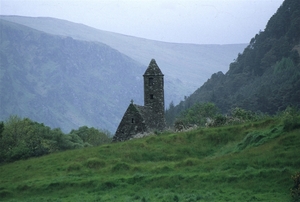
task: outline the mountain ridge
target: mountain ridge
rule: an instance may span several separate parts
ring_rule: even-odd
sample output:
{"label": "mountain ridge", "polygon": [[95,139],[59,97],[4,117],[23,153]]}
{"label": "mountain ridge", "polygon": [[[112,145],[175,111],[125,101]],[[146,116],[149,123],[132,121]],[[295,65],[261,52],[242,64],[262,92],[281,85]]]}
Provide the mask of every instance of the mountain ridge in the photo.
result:
{"label": "mountain ridge", "polygon": [[[11,115],[16,115],[24,117],[28,117],[36,121],[42,122],[53,127],[59,127],[65,131],[69,131],[77,127],[85,125],[105,129],[112,131],[116,128],[119,119],[122,115],[122,109],[127,107],[126,100],[134,99],[137,102],[142,103],[142,95],[141,78],[137,78],[136,74],[142,75],[142,69],[139,64],[130,58],[104,44],[99,43],[75,40],[69,37],[63,37],[50,35],[42,32],[7,21],[0,20],[1,24],[1,75],[0,79],[1,87],[1,119],[5,120]],[[131,86],[130,91],[122,86]],[[128,79],[123,79],[124,73]]]}
{"label": "mountain ridge", "polygon": [[[78,40],[66,35],[55,35],[20,24],[8,21],[1,15],[1,57],[10,59],[2,59],[1,69],[10,68],[10,80],[2,78],[1,90],[10,89],[11,92],[1,93],[1,104],[2,108],[1,119],[5,120],[10,115],[17,115],[23,117],[28,117],[35,121],[42,122],[52,127],[60,127],[65,132],[83,125],[91,126],[115,132],[117,126],[131,99],[138,103],[143,103],[142,82],[142,75],[146,68],[141,61],[137,61],[108,45],[98,41],[86,40]],[[197,63],[199,51],[203,52],[203,57],[208,57],[201,63],[210,63],[210,61],[217,61],[215,57],[216,53],[225,54],[234,55],[236,47],[224,49],[220,46],[205,45],[206,49],[199,49],[199,45],[188,45],[178,49],[176,54],[175,48],[178,44],[159,43],[169,47],[160,58],[164,58],[165,62],[156,59],[165,76],[165,103],[178,102],[189,92],[186,87],[193,88],[175,75],[184,74],[189,74],[188,80],[196,85],[201,82],[199,78],[213,70],[204,69],[202,75],[196,72],[200,69],[190,70],[192,65]],[[106,60],[109,68],[103,69],[107,78],[92,70],[100,64],[104,65],[101,61],[97,62],[99,55],[106,53],[100,51],[97,57],[92,51],[88,52],[91,46],[98,50],[97,45],[114,53],[110,60]],[[101,90],[105,85],[108,89],[111,81],[116,81],[110,75],[110,68],[117,70],[112,74],[117,74],[118,81],[112,85],[113,90],[104,96],[103,91],[94,87],[90,88],[88,77],[95,78],[96,74],[98,79],[90,79],[95,83],[102,83]],[[79,69],[85,68],[87,72],[82,72],[81,75],[87,75],[82,79],[69,78],[68,74],[72,76],[72,68]],[[48,95],[52,85],[57,87],[57,92],[53,91],[57,99],[36,99]],[[186,63],[182,66],[166,70],[166,65],[169,61]],[[4,34],[5,30],[3,26],[4,22],[20,31],[11,30],[11,34]],[[124,77],[124,67],[132,69],[129,77]],[[193,60],[188,61],[186,57],[180,53],[191,52],[189,57],[193,56]],[[50,81],[46,73],[55,75],[56,83]],[[39,75],[29,68],[40,66],[36,70],[44,76]],[[22,45],[7,46],[7,43],[15,44],[16,39]],[[149,62],[151,58],[149,53],[142,57]],[[77,110],[81,108],[87,109],[92,112],[90,116],[86,111]],[[83,55],[87,58],[91,57],[91,60],[84,61]],[[114,59],[118,70],[112,66]],[[120,61],[126,61],[123,69]],[[91,93],[86,92],[86,89],[93,89]],[[11,103],[7,97],[12,94]],[[7,48],[15,48],[10,53]],[[66,101],[63,95],[69,95]],[[48,116],[42,113],[48,110]],[[13,39],[14,33],[19,37]],[[54,51],[58,52],[65,51],[59,55]],[[152,42],[145,39],[144,43]],[[3,37],[12,35],[9,39]],[[65,46],[74,48],[68,50]],[[23,70],[23,75],[17,72]],[[19,68],[27,64],[26,68]],[[101,81],[109,78],[105,83]],[[57,118],[50,119],[50,115]],[[92,105],[96,110],[90,109]],[[132,63],[132,68],[127,66]],[[170,72],[174,72],[173,78]],[[69,27],[63,26],[66,30]],[[74,96],[68,93],[73,92]],[[32,32],[37,34],[27,34]],[[83,91],[83,86],[87,87]],[[87,100],[88,96],[92,100]],[[52,104],[47,101],[52,100]],[[28,101],[32,105],[26,104]],[[37,100],[32,103],[33,99]],[[98,105],[95,103],[103,103]]]}
{"label": "mountain ridge", "polygon": [[[159,65],[163,72],[167,75],[166,81],[171,82],[175,89],[170,89],[166,88],[166,103],[172,102],[177,103],[185,96],[190,94],[201,85],[216,71],[227,71],[229,63],[236,57],[238,52],[242,51],[246,44],[222,45],[207,45],[172,43],[156,41],[100,30],[81,24],[53,18],[38,17],[38,18],[31,17],[5,16],[1,16],[2,19],[25,25],[44,32],[56,35],[69,36],[75,39],[90,41],[97,41],[108,45],[135,60],[146,67],[153,57],[158,61]],[[179,79],[179,83],[173,82]]]}

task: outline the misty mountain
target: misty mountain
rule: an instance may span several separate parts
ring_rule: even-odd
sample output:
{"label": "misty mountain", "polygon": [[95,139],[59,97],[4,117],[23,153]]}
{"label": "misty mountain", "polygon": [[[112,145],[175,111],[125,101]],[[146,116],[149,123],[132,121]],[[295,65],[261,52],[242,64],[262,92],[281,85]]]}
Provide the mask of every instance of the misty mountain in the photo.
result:
{"label": "misty mountain", "polygon": [[214,73],[206,82],[184,101],[167,112],[167,116],[172,118],[168,120],[169,124],[173,122],[176,116],[196,103],[213,102],[220,108],[222,113],[229,113],[232,108],[238,107],[253,111],[271,114],[284,110],[288,106],[300,107],[300,10],[300,0],[285,0],[281,7],[277,11],[270,19],[267,24],[265,30],[258,33],[251,39],[249,44],[244,50],[230,66],[229,70],[225,75],[221,72]]}
{"label": "misty mountain", "polygon": [[142,81],[143,67],[132,59],[104,44],[93,42],[81,41],[75,40],[69,37],[55,36],[51,35],[17,24],[0,20],[1,32],[0,88],[1,120],[4,120],[11,115],[15,114],[21,116],[28,117],[34,120],[48,124],[52,127],[61,127],[65,132],[83,125],[92,126],[113,131],[116,127],[131,99],[133,99],[142,104]]}
{"label": "misty mountain", "polygon": [[131,99],[136,103],[143,104],[142,76],[148,64],[152,58],[156,59],[165,76],[165,95],[167,106],[171,101],[178,102],[198,86],[214,71],[228,68],[227,64],[234,58],[244,45],[201,45],[166,43],[137,38],[99,30],[82,25],[51,18],[34,18],[1,16],[1,74],[0,78],[1,90],[1,111],[0,120],[4,120],[13,114],[29,118],[36,121],[44,123],[52,127],[61,127],[66,133],[83,125],[104,129],[114,132]]}
{"label": "misty mountain", "polygon": [[148,65],[150,60],[154,57],[165,76],[166,83],[165,88],[166,105],[171,102],[178,103],[185,96],[189,95],[205,82],[214,72],[221,71],[226,72],[229,65],[246,46],[246,44],[214,45],[181,44],[177,43],[169,43],[150,40],[99,30],[82,24],[73,23],[68,21],[51,18],[39,17],[41,18],[11,16],[1,16],[1,18],[10,21],[24,25],[53,35],[68,36],[78,40],[91,41],[95,41],[103,43],[117,50],[133,59],[141,64],[145,70]]}

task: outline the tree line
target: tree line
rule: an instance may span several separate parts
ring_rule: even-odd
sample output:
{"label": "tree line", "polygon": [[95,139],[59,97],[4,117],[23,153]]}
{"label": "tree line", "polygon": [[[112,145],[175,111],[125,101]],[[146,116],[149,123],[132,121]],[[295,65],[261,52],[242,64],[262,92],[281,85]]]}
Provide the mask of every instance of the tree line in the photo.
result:
{"label": "tree line", "polygon": [[[294,106],[289,106],[285,109],[272,116],[265,113],[255,112],[237,107],[230,110],[230,113],[226,114],[222,114],[220,109],[213,103],[197,103],[187,109],[182,111],[177,117],[171,117],[175,120],[170,121],[170,117],[167,117],[167,126],[171,128],[174,127],[175,131],[189,130],[190,128],[207,127],[216,127],[228,125],[234,125],[243,123],[252,122],[269,119],[276,118],[282,121],[283,130],[290,131],[295,129],[300,128],[300,109]],[[175,124],[169,124],[173,122]]]}
{"label": "tree line", "polygon": [[[255,121],[266,118],[268,115],[261,113],[257,113],[237,107],[230,110],[230,113],[226,114],[222,114],[220,109],[213,103],[208,102],[206,103],[196,103],[190,107],[180,112],[179,115],[171,117],[169,112],[167,109],[166,114],[168,115],[166,118],[167,126],[176,128],[174,130],[179,130],[186,129],[190,127],[213,127],[225,125],[230,125],[242,123],[250,121]],[[174,125],[173,124],[174,121]]]}
{"label": "tree line", "polygon": [[52,129],[42,123],[35,122],[27,118],[21,118],[17,116],[11,116],[6,122],[0,122],[0,163],[10,162],[22,159],[26,159],[32,157],[37,157],[56,152],[79,148],[97,146],[111,142],[111,136],[109,132],[91,127],[83,126],[75,130],[73,130],[68,134],[63,133],[60,128],[56,128]]}

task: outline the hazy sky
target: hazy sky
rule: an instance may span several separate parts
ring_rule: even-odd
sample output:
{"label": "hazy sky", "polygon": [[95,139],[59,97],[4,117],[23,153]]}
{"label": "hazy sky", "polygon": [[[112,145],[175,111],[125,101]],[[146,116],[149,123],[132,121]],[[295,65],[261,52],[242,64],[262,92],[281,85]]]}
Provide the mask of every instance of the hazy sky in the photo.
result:
{"label": "hazy sky", "polygon": [[150,39],[171,42],[187,43],[210,44],[248,43],[255,34],[264,29],[269,19],[277,10],[283,2],[283,0],[0,0],[1,15],[43,16],[48,17],[54,17],[88,25],[103,30],[115,32]]}

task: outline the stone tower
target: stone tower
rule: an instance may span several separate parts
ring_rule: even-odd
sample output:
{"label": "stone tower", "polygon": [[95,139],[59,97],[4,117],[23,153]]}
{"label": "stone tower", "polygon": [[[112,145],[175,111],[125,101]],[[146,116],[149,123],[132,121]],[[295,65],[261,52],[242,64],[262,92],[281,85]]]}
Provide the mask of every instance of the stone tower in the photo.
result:
{"label": "stone tower", "polygon": [[113,142],[124,141],[133,138],[135,135],[147,133],[155,131],[163,131],[166,125],[164,115],[164,76],[156,63],[156,62],[153,58],[150,63],[143,76],[144,78],[144,106],[133,104],[133,100],[128,107],[121,121],[113,138]]}
{"label": "stone tower", "polygon": [[165,123],[164,112],[165,109],[164,104],[164,76],[161,71],[156,62],[153,58],[150,63],[143,76],[144,78],[144,106],[148,108],[152,111],[152,115],[155,120],[155,125],[150,126],[156,128],[162,131],[165,127]]}

